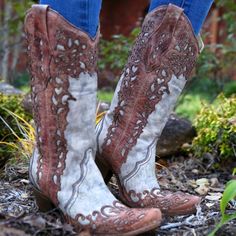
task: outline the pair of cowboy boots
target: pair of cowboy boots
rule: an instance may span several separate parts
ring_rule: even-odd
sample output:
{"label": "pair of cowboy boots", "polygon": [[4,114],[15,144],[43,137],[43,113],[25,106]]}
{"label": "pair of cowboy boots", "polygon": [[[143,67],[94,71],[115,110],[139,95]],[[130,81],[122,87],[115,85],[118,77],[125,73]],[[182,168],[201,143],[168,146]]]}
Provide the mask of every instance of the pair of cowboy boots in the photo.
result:
{"label": "pair of cowboy boots", "polygon": [[[182,193],[161,192],[155,176],[155,151],[156,143],[178,96],[183,88],[190,73],[194,66],[199,51],[198,44],[187,18],[181,9],[173,5],[158,8],[147,15],[143,24],[142,31],[135,44],[119,82],[109,111],[95,129],[97,78],[96,66],[97,60],[97,46],[99,39],[99,34],[92,40],[88,35],[66,21],[61,15],[44,5],[33,5],[26,15],[25,28],[30,62],[29,67],[32,77],[31,83],[34,117],[36,128],[36,140],[37,144],[32,157],[29,170],[30,178],[39,202],[42,208],[58,207],[63,213],[68,223],[72,224],[77,232],[86,231],[96,235],[135,235],[155,228],[160,225],[162,217],[161,211],[168,215],[193,213],[200,198]],[[115,198],[109,191],[95,162],[96,150],[98,154],[98,160],[114,172],[118,179],[122,203]]]}

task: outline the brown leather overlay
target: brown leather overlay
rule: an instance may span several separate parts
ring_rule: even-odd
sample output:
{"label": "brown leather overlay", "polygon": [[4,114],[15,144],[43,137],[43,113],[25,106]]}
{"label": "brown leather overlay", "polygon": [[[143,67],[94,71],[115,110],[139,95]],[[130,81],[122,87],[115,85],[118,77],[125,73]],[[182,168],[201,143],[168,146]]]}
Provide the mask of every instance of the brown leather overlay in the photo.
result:
{"label": "brown leather overlay", "polygon": [[116,174],[119,174],[121,166],[127,159],[129,152],[136,144],[138,139],[147,123],[149,115],[155,110],[155,106],[161,101],[164,94],[170,94],[168,83],[174,74],[177,78],[182,75],[187,79],[190,75],[194,67],[199,52],[198,43],[195,37],[190,24],[182,9],[170,4],[168,7],[160,7],[147,15],[143,24],[142,30],[133,48],[123,72],[121,76],[121,86],[118,95],[118,103],[113,112],[113,120],[103,144],[101,156],[109,163]]}
{"label": "brown leather overlay", "polygon": [[40,157],[38,161],[38,183],[41,191],[52,200],[55,205],[58,205],[57,193],[60,189],[60,178],[65,168],[65,161],[67,153],[67,143],[64,134],[67,124],[66,118],[69,111],[68,101],[76,99],[68,92],[69,84],[69,77],[78,78],[81,72],[93,73],[96,71],[97,51],[98,35],[94,41],[90,39],[87,35],[70,24],[58,14],[47,7],[42,5],[34,5],[27,14],[25,21],[25,31],[28,44],[29,67],[32,77],[31,81],[34,118],[36,125],[37,141]]}
{"label": "brown leather overlay", "polygon": [[[51,200],[55,205],[60,207],[65,204],[64,199],[58,201],[57,194],[60,190],[61,186],[61,177],[65,168],[68,149],[69,145],[64,135],[67,125],[67,120],[69,112],[69,106],[68,102],[76,99],[69,93],[70,78],[79,79],[81,73],[94,73],[96,69],[98,36],[93,42],[86,34],[69,24],[66,20],[46,6],[36,5],[28,12],[25,22],[25,28],[28,44],[28,53],[30,61],[29,69],[32,75],[32,94],[34,117],[36,125],[37,141],[37,145],[40,155],[37,173],[39,190]],[[66,217],[68,222],[73,224],[77,232],[84,230],[91,232],[95,235],[135,235],[157,227],[161,221],[161,212],[157,209],[130,209],[119,202],[114,198],[113,202],[104,196],[104,203],[100,202],[92,202],[98,210],[88,210],[88,215],[83,215],[80,211],[84,212],[84,206],[79,209],[68,210],[66,206],[62,209]],[[80,188],[76,193],[75,200],[79,201],[80,197],[84,203],[89,204],[86,200],[86,192],[82,192]],[[107,194],[108,190],[104,191],[106,185],[102,186],[103,182],[98,182],[101,186],[101,192],[95,191],[95,194]],[[89,179],[85,183],[93,191],[92,187],[94,183]],[[70,178],[68,176],[68,185],[73,184],[69,182]],[[95,200],[101,198],[96,196]],[[100,204],[100,208],[95,204]]]}
{"label": "brown leather overlay", "polygon": [[[164,214],[169,215],[181,215],[190,214],[196,212],[196,206],[201,202],[201,198],[190,194],[178,191],[178,192],[165,191],[158,189],[160,188],[155,188],[150,191],[146,190],[141,193],[137,193],[133,190],[127,192],[124,188],[120,187],[120,193],[121,197],[126,204],[131,207],[141,207],[146,208],[155,207],[160,209]],[[133,202],[132,199],[137,199]]]}
{"label": "brown leather overlay", "polygon": [[[86,229],[92,233],[96,232],[96,236],[98,234],[104,235],[104,233],[108,233],[105,235],[110,235],[109,233],[113,232],[112,235],[122,235],[126,233],[137,232],[138,235],[140,226],[142,225],[148,229],[151,225],[156,224],[157,225],[161,223],[161,212],[157,209],[153,209],[153,212],[150,211],[148,215],[147,209],[131,209],[122,204],[118,201],[114,201],[112,205],[108,206],[104,206],[100,211],[96,211],[91,215],[85,216],[81,214],[77,214],[75,221],[70,218],[69,217],[69,221],[73,224],[80,222],[80,220],[85,221],[86,219],[89,225],[82,227],[83,230]],[[81,230],[81,226],[78,226],[77,231]],[[153,214],[157,215],[153,218]],[[132,236],[137,234],[133,233]]]}

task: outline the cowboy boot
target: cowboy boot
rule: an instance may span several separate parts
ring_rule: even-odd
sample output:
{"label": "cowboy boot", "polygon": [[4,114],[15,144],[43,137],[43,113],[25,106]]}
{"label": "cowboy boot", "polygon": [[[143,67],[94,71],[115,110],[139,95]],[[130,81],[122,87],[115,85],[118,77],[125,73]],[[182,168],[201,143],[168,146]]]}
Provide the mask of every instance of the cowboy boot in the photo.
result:
{"label": "cowboy boot", "polygon": [[94,39],[90,39],[88,35],[72,25],[56,12],[44,5],[34,5],[30,11],[26,14],[25,29],[28,45],[28,52],[30,63],[33,108],[36,127],[36,136],[37,145],[30,164],[30,179],[43,205],[53,205],[59,208],[63,213],[67,222],[73,224],[77,232],[86,231],[98,235],[134,235],[157,227],[161,220],[161,212],[157,209],[130,209],[119,202],[108,190],[94,161],[96,149],[95,136],[95,122],[97,79],[96,69],[98,36]]}
{"label": "cowboy boot", "polygon": [[98,148],[98,162],[107,168],[110,168],[116,176],[119,184],[120,197],[125,204],[132,207],[159,207],[161,211],[167,215],[177,215],[193,213],[196,209],[195,205],[201,201],[199,197],[179,192],[174,193],[165,191],[161,191],[155,175],[155,158],[157,141],[178,98],[195,64],[199,51],[198,42],[194,35],[190,22],[184,14],[182,9],[174,5],[170,5],[160,7],[148,14],[144,21],[141,32],[136,41],[117,86],[110,108],[104,117],[98,124],[96,129]]}

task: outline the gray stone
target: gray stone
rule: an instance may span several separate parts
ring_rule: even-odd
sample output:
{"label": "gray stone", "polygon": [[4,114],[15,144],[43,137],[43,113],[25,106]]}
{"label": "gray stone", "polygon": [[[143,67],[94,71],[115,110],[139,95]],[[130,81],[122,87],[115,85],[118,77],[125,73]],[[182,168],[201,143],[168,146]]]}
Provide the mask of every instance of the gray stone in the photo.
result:
{"label": "gray stone", "polygon": [[0,93],[2,93],[8,95],[18,95],[25,94],[22,91],[16,88],[9,84],[4,82],[0,82]]}
{"label": "gray stone", "polygon": [[96,105],[98,106],[97,109],[97,113],[99,114],[103,112],[108,110],[110,106],[110,104],[105,102],[100,102]]}
{"label": "gray stone", "polygon": [[194,127],[192,125],[190,121],[184,118],[181,118],[175,114],[171,114],[165,127],[157,144],[157,155],[160,157],[172,155],[180,151],[181,147],[186,143],[191,143],[191,142],[196,135],[196,131]]}

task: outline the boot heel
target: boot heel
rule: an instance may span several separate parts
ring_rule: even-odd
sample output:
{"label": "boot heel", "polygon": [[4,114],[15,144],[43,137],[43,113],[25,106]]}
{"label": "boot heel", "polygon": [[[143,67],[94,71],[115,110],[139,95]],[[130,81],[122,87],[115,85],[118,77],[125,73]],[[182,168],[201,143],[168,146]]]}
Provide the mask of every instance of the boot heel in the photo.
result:
{"label": "boot heel", "polygon": [[108,184],[108,183],[111,179],[113,175],[112,171],[108,166],[108,165],[101,161],[101,159],[98,155],[95,160],[96,163],[101,173],[106,184]]}
{"label": "boot heel", "polygon": [[54,205],[49,198],[45,197],[40,191],[35,188],[33,188],[33,194],[35,197],[36,203],[38,207],[41,212],[47,212],[52,210],[56,208],[55,207]]}

